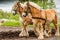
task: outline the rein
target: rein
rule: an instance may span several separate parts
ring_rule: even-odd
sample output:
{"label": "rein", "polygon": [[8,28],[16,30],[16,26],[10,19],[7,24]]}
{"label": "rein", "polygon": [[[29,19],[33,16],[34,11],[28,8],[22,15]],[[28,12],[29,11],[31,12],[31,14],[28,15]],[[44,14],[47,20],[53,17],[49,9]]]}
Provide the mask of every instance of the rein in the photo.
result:
{"label": "rein", "polygon": [[[21,9],[20,8],[20,5],[18,5],[17,10]],[[19,12],[20,12],[20,11],[19,10]]]}

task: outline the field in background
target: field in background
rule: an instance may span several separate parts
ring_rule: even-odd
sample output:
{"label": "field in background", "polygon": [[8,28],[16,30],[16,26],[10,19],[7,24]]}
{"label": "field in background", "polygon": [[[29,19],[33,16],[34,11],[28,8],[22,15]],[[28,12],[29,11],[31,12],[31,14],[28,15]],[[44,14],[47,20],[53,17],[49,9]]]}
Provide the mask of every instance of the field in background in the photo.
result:
{"label": "field in background", "polygon": [[[20,16],[18,12],[18,14],[14,16],[12,12],[5,12],[2,10],[0,10],[0,19],[3,20],[4,20],[4,21],[1,26],[21,26],[21,22],[19,22],[19,16]],[[58,24],[59,28],[60,26],[60,21]],[[50,26],[53,27],[54,25],[53,26],[52,22]],[[31,26],[33,25],[29,25],[27,26]]]}
{"label": "field in background", "polygon": [[[18,14],[14,16],[12,13],[13,12],[4,12],[1,8],[0,10],[0,19],[4,20],[4,23],[3,21],[2,26],[21,26],[22,25],[20,21],[19,23],[19,16],[21,15]],[[47,1],[39,0],[41,1],[37,0],[29,0],[34,2],[44,9],[56,8],[54,3],[53,0],[50,1],[46,0]],[[59,28],[60,26],[60,21],[58,24]],[[52,22],[50,26],[52,26],[53,28],[54,24],[53,26]],[[21,1],[24,2],[24,0]],[[27,25],[30,26],[32,25]],[[44,5],[43,3],[44,1]],[[7,4],[8,4],[8,3],[7,2]]]}
{"label": "field in background", "polygon": [[[2,22],[2,26],[14,26],[12,27],[16,26],[17,27],[22,25],[21,22],[17,21],[13,22],[14,21],[7,21],[3,23]],[[30,25],[29,23],[28,27],[32,27],[33,25],[34,24]],[[53,23],[51,23],[50,26],[53,27],[54,27]],[[58,24],[59,28],[60,26],[60,21]]]}

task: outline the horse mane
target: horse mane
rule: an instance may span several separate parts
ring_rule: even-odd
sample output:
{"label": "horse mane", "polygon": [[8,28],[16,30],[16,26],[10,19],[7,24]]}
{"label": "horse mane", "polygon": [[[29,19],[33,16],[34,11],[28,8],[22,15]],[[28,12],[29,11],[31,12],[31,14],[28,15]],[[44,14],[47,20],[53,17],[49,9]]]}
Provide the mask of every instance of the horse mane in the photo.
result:
{"label": "horse mane", "polygon": [[21,7],[25,8],[23,7],[25,7],[24,4],[20,3]]}
{"label": "horse mane", "polygon": [[[40,6],[33,2],[29,2],[29,4],[39,10],[43,10]],[[25,2],[24,4],[26,7],[27,2]]]}

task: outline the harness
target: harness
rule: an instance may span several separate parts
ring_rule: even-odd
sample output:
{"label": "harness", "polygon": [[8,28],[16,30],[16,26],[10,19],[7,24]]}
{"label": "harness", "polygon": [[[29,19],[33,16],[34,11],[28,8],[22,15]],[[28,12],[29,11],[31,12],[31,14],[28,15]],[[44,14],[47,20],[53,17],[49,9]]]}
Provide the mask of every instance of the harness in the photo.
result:
{"label": "harness", "polygon": [[[45,20],[44,18],[34,17],[31,18],[35,19],[40,19],[45,21],[43,25],[43,29],[45,30],[45,26],[47,19],[47,15],[45,10]],[[31,13],[32,14],[29,4],[29,1],[27,1],[27,5],[28,9],[26,10],[29,12],[26,13]],[[28,11],[28,10],[29,10],[30,11]]]}
{"label": "harness", "polygon": [[47,16],[45,11],[45,20],[44,18],[34,17],[31,18],[35,19],[40,19],[44,21],[45,21],[43,25],[43,29],[45,30],[45,25],[47,20]]}
{"label": "harness", "polygon": [[[33,19],[40,19],[45,21],[45,23],[43,24],[44,25],[46,24],[46,20],[47,20],[47,15],[46,15],[46,11],[45,11],[45,19],[44,18],[39,18],[39,17],[32,17]],[[29,5],[29,1],[27,1],[27,6],[28,7],[27,10],[28,12],[27,13],[31,13],[32,14],[31,10]],[[44,26],[43,27],[44,27]],[[44,29],[45,29],[45,28]]]}
{"label": "harness", "polygon": [[[29,5],[29,2],[27,2],[27,12],[24,12],[28,14],[29,13],[33,14],[32,13]],[[46,12],[45,15],[45,19],[43,18],[36,17],[32,17],[33,19],[37,19],[46,20],[47,16],[46,18]]]}
{"label": "harness", "polygon": [[47,20],[42,18],[37,17],[33,17],[31,18],[36,19]]}

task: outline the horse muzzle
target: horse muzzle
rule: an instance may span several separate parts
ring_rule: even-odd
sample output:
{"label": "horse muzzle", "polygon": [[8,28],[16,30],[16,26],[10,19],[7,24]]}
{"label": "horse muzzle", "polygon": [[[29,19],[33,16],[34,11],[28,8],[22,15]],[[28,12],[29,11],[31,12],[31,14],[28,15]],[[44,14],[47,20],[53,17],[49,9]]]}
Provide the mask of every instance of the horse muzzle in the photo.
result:
{"label": "horse muzzle", "polygon": [[25,17],[27,16],[26,13],[22,13],[22,16]]}
{"label": "horse muzzle", "polygon": [[13,15],[16,15],[17,13],[18,12],[12,11]]}

